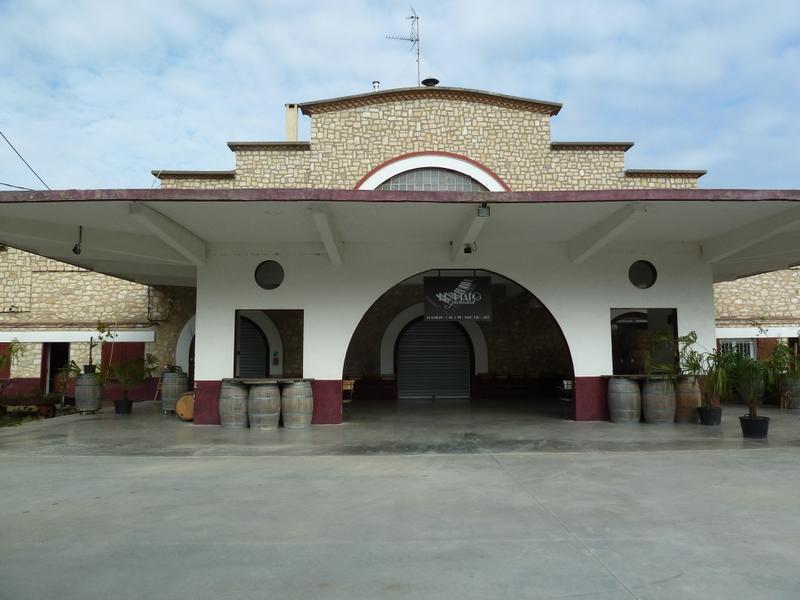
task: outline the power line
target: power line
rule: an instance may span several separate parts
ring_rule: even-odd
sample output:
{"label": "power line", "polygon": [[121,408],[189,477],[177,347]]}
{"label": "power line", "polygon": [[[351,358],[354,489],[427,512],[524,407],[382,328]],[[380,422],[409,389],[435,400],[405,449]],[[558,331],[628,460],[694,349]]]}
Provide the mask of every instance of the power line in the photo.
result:
{"label": "power line", "polygon": [[14,185],[0,181],[0,185],[4,186],[21,190],[30,191],[36,191],[30,188],[19,186]]}
{"label": "power line", "polygon": [[[12,149],[29,169],[39,180],[48,190],[52,191],[51,189],[38,174],[30,165],[13,145],[7,137],[0,130],[0,134]],[[11,187],[16,187],[15,185]]]}

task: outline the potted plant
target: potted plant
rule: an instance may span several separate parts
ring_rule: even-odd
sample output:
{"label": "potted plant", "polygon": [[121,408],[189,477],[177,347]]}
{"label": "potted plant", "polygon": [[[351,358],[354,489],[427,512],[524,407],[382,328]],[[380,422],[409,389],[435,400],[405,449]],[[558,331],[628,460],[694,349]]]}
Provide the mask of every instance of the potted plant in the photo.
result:
{"label": "potted plant", "polygon": [[114,335],[112,332],[112,325],[103,323],[98,321],[96,326],[97,334],[98,335],[90,337],[89,344],[89,359],[88,364],[83,365],[83,374],[90,375],[96,374],[98,367],[93,364],[93,349],[99,345],[102,345],[105,341],[110,340],[112,344],[111,351],[113,356],[113,349]]}
{"label": "potted plant", "polygon": [[130,414],[132,407],[132,401],[128,398],[130,389],[142,383],[148,378],[152,377],[158,370],[158,359],[153,355],[149,353],[145,355],[144,360],[134,359],[123,361],[109,367],[108,369],[113,377],[118,381],[122,389],[123,396],[121,400],[114,400],[115,412],[118,414]]}
{"label": "potted plant", "polygon": [[731,368],[734,354],[717,350],[704,354],[702,358],[702,373],[700,377],[700,383],[702,395],[702,405],[697,409],[701,425],[721,425],[721,411],[720,400],[728,394],[731,388]]}
{"label": "potted plant", "polygon": [[678,358],[679,372],[676,385],[676,411],[675,422],[697,423],[698,417],[697,409],[701,405],[702,397],[699,381],[699,377],[703,372],[703,355],[695,347],[697,340],[697,335],[694,330],[678,338]]}
{"label": "potted plant", "polygon": [[771,356],[766,362],[768,385],[780,395],[780,404],[782,408],[800,408],[800,359],[786,343],[782,342],[777,344]]}
{"label": "potted plant", "polygon": [[[15,363],[24,353],[22,344],[15,339],[11,341],[3,351],[0,351],[0,370],[4,369],[8,366]],[[0,383],[0,393],[14,381],[9,379]]]}
{"label": "potted plant", "polygon": [[665,328],[648,334],[648,349],[646,359],[647,378],[643,384],[641,396],[642,413],[646,423],[673,423],[675,419],[675,410],[676,404],[675,389],[678,367],[677,362],[676,341],[671,331]]}
{"label": "potted plant", "polygon": [[742,353],[735,353],[732,363],[733,379],[749,410],[747,415],[740,416],[740,422],[744,438],[766,438],[768,433],[769,417],[760,416],[756,413],[759,401],[759,392],[763,383],[766,369],[762,362]]}

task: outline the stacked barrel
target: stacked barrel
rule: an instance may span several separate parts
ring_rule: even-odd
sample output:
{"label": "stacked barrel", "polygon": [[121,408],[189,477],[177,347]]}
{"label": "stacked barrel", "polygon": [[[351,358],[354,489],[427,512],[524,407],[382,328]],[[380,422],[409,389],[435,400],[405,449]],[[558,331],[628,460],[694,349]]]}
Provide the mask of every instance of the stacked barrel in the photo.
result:
{"label": "stacked barrel", "polygon": [[220,423],[223,428],[235,429],[250,428],[264,430],[276,429],[282,416],[283,427],[293,429],[310,427],[313,408],[313,396],[310,382],[306,380],[299,380],[282,383],[272,382],[248,384],[233,380],[223,380],[219,403]]}
{"label": "stacked barrel", "polygon": [[611,377],[608,386],[608,401],[610,420],[616,423],[637,423],[642,420],[647,423],[698,423],[697,409],[701,401],[699,385],[694,377],[679,377],[676,381],[665,378],[645,379],[641,385],[637,379],[622,377]]}

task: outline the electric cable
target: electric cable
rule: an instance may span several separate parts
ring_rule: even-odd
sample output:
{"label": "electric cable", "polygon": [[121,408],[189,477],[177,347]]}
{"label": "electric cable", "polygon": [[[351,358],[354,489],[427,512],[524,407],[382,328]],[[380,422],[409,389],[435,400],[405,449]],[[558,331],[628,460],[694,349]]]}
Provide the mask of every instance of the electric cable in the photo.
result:
{"label": "electric cable", "polygon": [[36,191],[32,189],[27,187],[19,186],[7,183],[0,181],[0,185],[8,187],[26,191]]}
{"label": "electric cable", "polygon": [[19,152],[1,130],[0,134],[3,138],[28,168],[39,180],[48,190],[52,191],[51,189],[44,181]]}

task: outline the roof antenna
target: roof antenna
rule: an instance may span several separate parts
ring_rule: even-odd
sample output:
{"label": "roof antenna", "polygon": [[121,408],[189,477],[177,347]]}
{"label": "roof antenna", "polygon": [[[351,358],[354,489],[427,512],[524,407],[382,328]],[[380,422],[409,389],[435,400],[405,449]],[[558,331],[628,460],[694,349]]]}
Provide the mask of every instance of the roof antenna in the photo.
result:
{"label": "roof antenna", "polygon": [[408,36],[392,35],[387,35],[386,40],[393,40],[406,41],[411,43],[411,50],[416,49],[417,77],[417,84],[419,88],[421,83],[420,72],[420,47],[419,24],[419,18],[412,4],[410,8],[412,14],[405,19],[411,20],[411,30]]}

